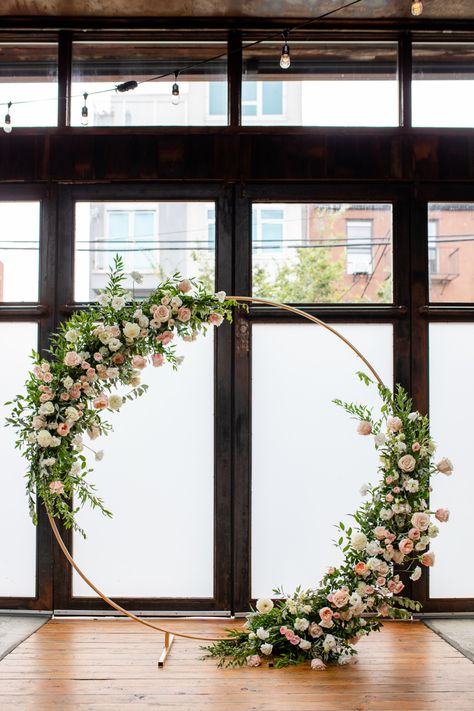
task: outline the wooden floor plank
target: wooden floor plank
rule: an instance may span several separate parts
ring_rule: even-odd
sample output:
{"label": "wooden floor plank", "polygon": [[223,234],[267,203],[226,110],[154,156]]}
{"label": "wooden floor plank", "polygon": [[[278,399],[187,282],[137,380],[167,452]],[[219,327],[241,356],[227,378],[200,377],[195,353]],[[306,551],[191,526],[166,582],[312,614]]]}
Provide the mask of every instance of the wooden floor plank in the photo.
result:
{"label": "wooden floor plank", "polygon": [[[359,646],[359,664],[348,667],[332,667],[324,672],[311,672],[307,666],[278,670],[269,668],[228,670],[218,669],[213,659],[202,660],[202,642],[178,638],[163,670],[156,667],[163,640],[162,634],[125,620],[53,619],[0,662],[0,711],[120,711],[130,707],[179,711],[474,711],[474,665],[421,623],[385,623],[381,632],[362,640]],[[218,635],[225,629],[243,624],[237,620],[154,620],[161,626],[198,634]]]}

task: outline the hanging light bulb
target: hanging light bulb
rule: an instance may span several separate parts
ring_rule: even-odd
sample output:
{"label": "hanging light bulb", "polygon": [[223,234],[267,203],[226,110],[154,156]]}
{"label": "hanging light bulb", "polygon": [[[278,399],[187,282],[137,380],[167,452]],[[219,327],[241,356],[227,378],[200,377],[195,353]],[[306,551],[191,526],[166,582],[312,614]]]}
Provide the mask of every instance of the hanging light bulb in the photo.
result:
{"label": "hanging light bulb", "polygon": [[411,14],[416,17],[421,15],[423,11],[423,4],[421,0],[412,0],[411,7]]}
{"label": "hanging light bulb", "polygon": [[289,33],[283,33],[284,43],[282,47],[280,61],[280,67],[283,69],[288,69],[290,66],[290,50],[287,39]]}
{"label": "hanging light bulb", "polygon": [[84,104],[82,108],[81,117],[81,124],[85,126],[88,125],[88,111],[87,102],[88,94],[84,92],[83,98],[84,96]]}
{"label": "hanging light bulb", "polygon": [[172,97],[171,101],[172,105],[179,105],[180,101],[180,97],[179,86],[177,82],[178,78],[179,72],[175,72],[175,81],[172,86]]}
{"label": "hanging light bulb", "polygon": [[7,112],[4,119],[4,123],[3,130],[7,133],[11,133],[12,131],[11,118],[10,113],[10,109],[12,105],[12,102],[8,102],[7,108]]}

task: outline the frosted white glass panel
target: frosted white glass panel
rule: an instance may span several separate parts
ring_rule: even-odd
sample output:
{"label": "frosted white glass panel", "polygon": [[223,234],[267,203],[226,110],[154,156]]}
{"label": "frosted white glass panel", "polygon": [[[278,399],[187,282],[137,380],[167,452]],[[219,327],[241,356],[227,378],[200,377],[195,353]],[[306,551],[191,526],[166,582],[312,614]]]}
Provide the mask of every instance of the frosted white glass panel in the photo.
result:
{"label": "frosted white glass panel", "polygon": [[40,202],[14,202],[0,201],[0,223],[2,227],[2,234],[0,238],[0,302],[31,301],[38,301],[39,263],[39,246]]}
{"label": "frosted white glass panel", "polygon": [[14,447],[15,433],[13,429],[4,427],[5,419],[11,412],[11,407],[2,405],[23,390],[23,384],[31,365],[30,355],[32,348],[37,348],[37,325],[30,323],[0,323],[0,342],[4,345],[0,351],[0,440],[2,495],[0,501],[0,597],[34,597],[36,585],[36,530],[29,516],[27,499],[25,495],[25,462]]}
{"label": "frosted white glass panel", "polygon": [[440,524],[440,536],[433,541],[432,548],[436,555],[436,565],[430,569],[429,597],[474,597],[474,568],[471,563],[466,566],[466,551],[472,537],[472,503],[474,496],[474,470],[472,454],[472,404],[474,397],[474,323],[432,323],[430,327],[430,398],[431,432],[437,444],[436,457],[448,456],[454,464],[454,473],[450,478],[442,475],[434,477],[430,508],[447,507],[451,513],[449,523]]}
{"label": "frosted white glass panel", "polygon": [[[365,387],[354,374],[364,365],[346,345],[326,330],[309,324],[262,324],[252,327],[252,596],[269,595],[275,586],[282,585],[289,593],[299,584],[310,586],[317,584],[328,566],[339,562],[340,555],[331,542],[335,537],[334,524],[347,518],[361,502],[359,490],[363,483],[376,480],[377,458],[372,438],[357,435],[355,422],[341,409],[332,404],[332,399],[355,400],[376,406],[380,405],[376,389]],[[337,325],[338,329],[355,344],[372,363],[388,386],[392,385],[392,326],[387,324],[372,325]]]}
{"label": "frosted white glass panel", "polygon": [[[144,597],[213,597],[213,489],[214,485],[213,430],[214,387],[213,382],[213,331],[193,343],[179,343],[178,350],[186,359],[177,373],[168,366],[146,369],[142,379],[150,385],[149,392],[136,402],[127,402],[120,413],[111,416],[115,431],[108,437],[90,443],[96,449],[105,449],[103,462],[94,462],[94,479],[101,495],[114,515],[113,519],[104,518],[98,511],[84,509],[78,517],[88,536],[87,540],[74,534],[74,551],[76,559],[98,586],[111,596]],[[73,595],[78,596],[93,596],[92,592],[76,574],[73,581]]]}

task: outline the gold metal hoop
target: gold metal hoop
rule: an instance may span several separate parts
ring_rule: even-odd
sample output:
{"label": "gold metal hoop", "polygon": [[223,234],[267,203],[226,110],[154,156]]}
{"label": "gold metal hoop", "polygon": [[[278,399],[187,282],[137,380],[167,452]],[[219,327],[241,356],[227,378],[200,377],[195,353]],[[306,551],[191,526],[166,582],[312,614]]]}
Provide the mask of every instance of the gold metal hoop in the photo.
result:
{"label": "gold metal hoop", "polygon": [[[60,534],[54,519],[48,511],[49,521],[54,535],[61,549],[69,563],[84,581],[106,604],[127,617],[145,626],[165,634],[165,645],[159,665],[162,666],[171,646],[174,636],[203,641],[218,641],[227,638],[221,637],[205,637],[183,633],[163,628],[145,619],[139,617],[122,607],[103,593],[85,574],[71,555]],[[383,382],[373,366],[351,342],[336,329],[314,316],[300,309],[284,304],[254,297],[238,296],[230,296],[227,298],[242,302],[257,303],[270,306],[290,312],[323,327],[336,336],[344,343],[358,356],[371,372],[380,386]]]}

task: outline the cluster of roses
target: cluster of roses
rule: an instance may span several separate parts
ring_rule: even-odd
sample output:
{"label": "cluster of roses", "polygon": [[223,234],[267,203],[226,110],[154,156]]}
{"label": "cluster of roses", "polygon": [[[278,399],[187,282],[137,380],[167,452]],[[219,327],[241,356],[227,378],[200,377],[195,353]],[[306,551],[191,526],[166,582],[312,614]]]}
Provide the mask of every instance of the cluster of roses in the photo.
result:
{"label": "cluster of roses", "polygon": [[364,486],[360,492],[371,497],[354,515],[359,528],[354,531],[340,523],[341,536],[338,543],[344,554],[344,562],[339,568],[331,567],[316,590],[297,591],[292,597],[275,603],[266,598],[258,599],[255,612],[249,614],[244,630],[232,633],[229,639],[217,643],[208,650],[224,664],[245,664],[255,667],[271,655],[277,667],[310,659],[312,670],[323,670],[328,662],[349,663],[354,660],[355,646],[362,636],[380,627],[379,617],[407,618],[411,615],[406,608],[419,609],[419,603],[398,596],[406,587],[399,574],[408,574],[413,582],[420,578],[423,566],[433,566],[434,554],[427,550],[431,539],[439,535],[438,527],[432,523],[431,515],[443,523],[449,519],[448,509],[428,510],[431,474],[439,472],[449,476],[454,469],[449,459],[443,458],[435,466],[430,462],[435,446],[429,435],[428,418],[411,410],[411,401],[400,386],[394,402],[391,394],[382,387],[381,394],[385,402],[385,412],[392,410],[392,416],[374,422],[367,407],[334,401],[360,420],[357,430],[362,436],[374,435],[374,443],[380,454],[380,468],[381,480],[378,486]]}
{"label": "cluster of roses", "polygon": [[[200,286],[191,280],[175,278],[166,282],[144,302],[127,301],[127,294],[120,284],[124,277],[120,262],[111,276],[109,285],[99,297],[97,307],[74,315],[55,338],[50,363],[39,359],[27,382],[28,397],[21,395],[15,401],[12,415],[7,422],[19,430],[19,445],[27,447],[25,454],[30,463],[28,486],[30,494],[34,491],[49,504],[48,510],[59,515],[65,510],[62,500],[58,506],[58,498],[81,486],[86,463],[84,456],[79,454],[85,446],[82,435],[86,432],[92,441],[111,427],[101,421],[100,412],[105,410],[119,411],[125,397],[109,392],[121,383],[132,388],[126,398],[142,395],[146,388],[141,385],[141,372],[150,361],[156,368],[168,361],[175,367],[183,359],[175,356],[173,343],[176,334],[187,341],[194,341],[200,331],[211,325],[219,326],[225,317],[230,318],[230,302],[225,302],[225,292],[212,295],[206,294]],[[84,498],[90,498],[88,489],[83,489]],[[103,453],[98,451],[95,459],[102,459]],[[189,295],[194,286],[198,294]]]}

